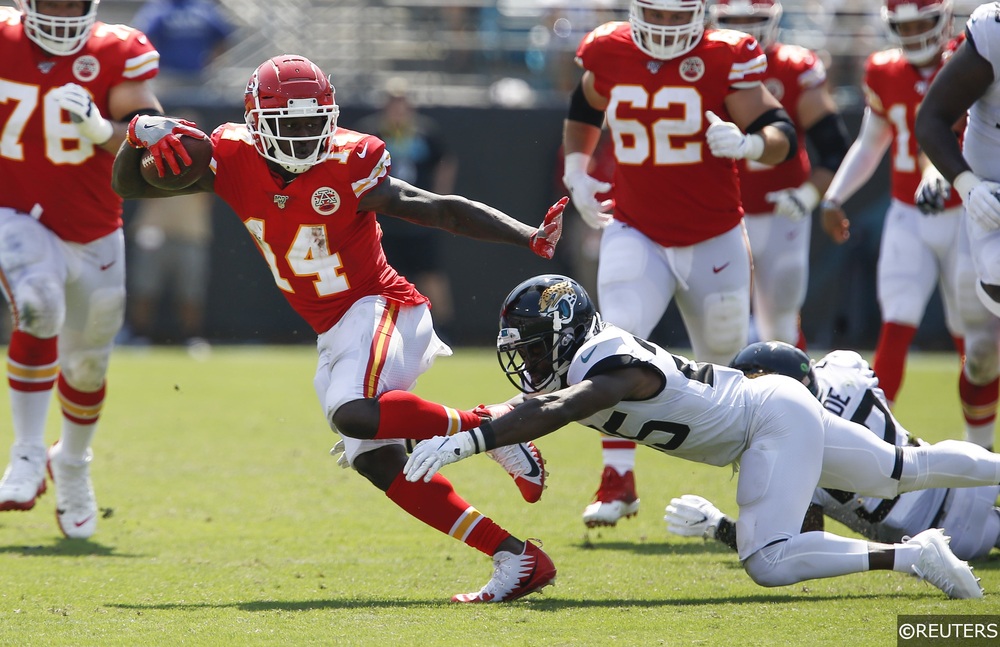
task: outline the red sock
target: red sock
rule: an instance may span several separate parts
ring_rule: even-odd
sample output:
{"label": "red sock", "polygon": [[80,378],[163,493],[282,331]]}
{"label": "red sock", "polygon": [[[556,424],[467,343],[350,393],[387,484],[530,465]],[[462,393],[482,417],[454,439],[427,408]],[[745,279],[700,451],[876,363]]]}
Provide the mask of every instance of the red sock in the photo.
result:
{"label": "red sock", "polygon": [[902,383],[908,349],[911,342],[917,331],[916,327],[887,322],[881,326],[880,335],[873,362],[873,369],[879,381],[879,385],[890,403],[894,402]]}
{"label": "red sock", "polygon": [[386,492],[387,497],[412,516],[441,532],[449,535],[490,556],[494,554],[501,543],[511,535],[462,499],[454,490],[450,482],[439,473],[434,475],[429,483],[407,481],[401,471]]}
{"label": "red sock", "polygon": [[801,325],[799,325],[798,330],[798,335],[797,340],[795,346],[800,350],[807,353],[807,344],[805,336],[801,328]]}
{"label": "red sock", "polygon": [[633,441],[622,439],[602,438],[602,449],[634,449],[637,444]]}
{"label": "red sock", "polygon": [[998,403],[998,395],[1000,395],[1000,377],[985,385],[979,386],[970,383],[963,371],[960,377],[959,390],[964,416],[968,425],[983,425],[992,424],[996,418]]}
{"label": "red sock", "polygon": [[97,391],[91,392],[79,391],[68,384],[63,375],[60,374],[58,381],[58,394],[63,416],[73,422],[82,425],[90,425],[97,422],[105,399],[106,387],[104,383]]}
{"label": "red sock", "polygon": [[41,339],[15,329],[11,336],[8,351],[8,363],[7,372],[9,385],[12,390],[28,392],[46,391],[52,388],[59,373],[58,352],[57,347],[58,337]]}
{"label": "red sock", "polygon": [[379,424],[375,439],[402,438],[420,440],[440,435],[448,435],[478,427],[482,419],[478,415],[470,411],[462,411],[424,400],[410,392],[399,390],[385,392],[379,399],[379,407],[380,411]]}

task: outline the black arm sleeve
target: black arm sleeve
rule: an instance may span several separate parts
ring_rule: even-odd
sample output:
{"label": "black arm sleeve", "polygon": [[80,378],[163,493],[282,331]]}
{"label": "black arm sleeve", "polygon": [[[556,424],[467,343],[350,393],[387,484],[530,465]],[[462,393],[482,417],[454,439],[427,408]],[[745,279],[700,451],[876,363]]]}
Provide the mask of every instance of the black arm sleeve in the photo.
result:
{"label": "black arm sleeve", "polygon": [[755,120],[746,130],[747,133],[755,133],[769,125],[779,129],[785,134],[789,142],[789,151],[784,161],[791,159],[798,153],[798,137],[794,126],[788,114],[784,109],[776,108],[767,111]]}
{"label": "black arm sleeve", "polygon": [[589,124],[601,129],[603,125],[605,115],[603,111],[593,108],[587,100],[581,83],[578,84],[571,97],[570,104],[567,116],[567,120],[580,122]]}
{"label": "black arm sleeve", "polygon": [[806,131],[806,135],[814,147],[816,155],[815,165],[836,172],[846,155],[851,145],[846,126],[841,115],[837,113],[829,113]]}

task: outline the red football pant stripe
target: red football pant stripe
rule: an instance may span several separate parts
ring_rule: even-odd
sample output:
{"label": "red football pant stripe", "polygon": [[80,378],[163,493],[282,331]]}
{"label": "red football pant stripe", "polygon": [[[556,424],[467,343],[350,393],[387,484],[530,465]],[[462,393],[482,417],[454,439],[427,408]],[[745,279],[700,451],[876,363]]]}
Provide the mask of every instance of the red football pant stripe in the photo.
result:
{"label": "red football pant stripe", "polygon": [[369,360],[366,369],[366,378],[364,384],[364,398],[376,398],[380,374],[384,367],[389,350],[392,334],[396,326],[396,320],[399,314],[399,303],[387,301],[374,333],[369,355]]}

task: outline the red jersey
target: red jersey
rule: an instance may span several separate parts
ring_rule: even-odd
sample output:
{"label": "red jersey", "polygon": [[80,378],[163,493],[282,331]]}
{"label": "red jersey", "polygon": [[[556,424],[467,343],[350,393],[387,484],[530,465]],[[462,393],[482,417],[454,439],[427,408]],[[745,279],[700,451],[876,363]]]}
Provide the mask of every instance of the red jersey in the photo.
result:
{"label": "red jersey", "polygon": [[27,39],[21,24],[21,13],[12,8],[2,7],[0,11],[0,60],[4,61],[0,76],[0,133],[0,175],[3,179],[0,205],[28,213],[41,208],[40,221],[62,239],[70,242],[87,243],[121,228],[122,199],[110,188],[114,156],[80,136],[68,113],[59,109],[53,92],[67,83],[75,83],[87,88],[102,115],[109,116],[108,96],[111,88],[126,81],[145,81],[158,73],[159,55],[142,33],[126,26],[97,22],[87,42],[79,52],[68,56],[52,56]]}
{"label": "red jersey", "polygon": [[798,152],[796,157],[774,166],[748,160],[737,160],[741,181],[742,203],[747,214],[771,214],[774,210],[774,205],[765,199],[766,193],[800,186],[809,179],[811,170],[805,138],[798,111],[799,100],[804,92],[822,86],[826,81],[826,68],[813,52],[798,46],[776,43],[766,50],[767,66],[764,85],[781,103],[795,125],[798,142]]}
{"label": "red jersey", "polygon": [[724,100],[731,92],[760,83],[766,70],[766,58],[755,40],[745,33],[727,30],[707,30],[695,48],[681,57],[670,60],[653,59],[634,46],[628,22],[612,22],[599,27],[583,39],[577,51],[577,63],[594,75],[596,91],[610,99],[606,114],[617,163],[614,176],[615,218],[635,228],[662,246],[688,246],[714,237],[738,225],[743,215],[736,165],[732,159],[713,157],[704,138],[708,123],[704,113],[709,110],[728,120]]}
{"label": "red jersey", "polygon": [[[867,103],[872,112],[888,122],[893,134],[891,165],[891,191],[892,197],[908,205],[915,205],[914,195],[922,177],[918,162],[918,144],[913,133],[917,110],[925,95],[929,85],[948,57],[963,39],[962,35],[948,43],[938,64],[932,68],[919,68],[909,63],[899,48],[875,52],[867,59],[863,82]],[[961,203],[960,197],[954,190],[944,208],[958,207]]]}
{"label": "red jersey", "polygon": [[381,232],[374,212],[358,210],[361,197],[389,176],[390,158],[384,142],[376,137],[340,128],[336,131],[331,158],[309,169],[287,184],[271,173],[265,159],[258,154],[245,125],[232,123],[220,125],[212,135],[214,150],[215,193],[231,206],[255,240],[277,284],[294,310],[320,335],[330,329],[358,299],[372,294],[412,306],[428,300],[388,264],[381,244]]}

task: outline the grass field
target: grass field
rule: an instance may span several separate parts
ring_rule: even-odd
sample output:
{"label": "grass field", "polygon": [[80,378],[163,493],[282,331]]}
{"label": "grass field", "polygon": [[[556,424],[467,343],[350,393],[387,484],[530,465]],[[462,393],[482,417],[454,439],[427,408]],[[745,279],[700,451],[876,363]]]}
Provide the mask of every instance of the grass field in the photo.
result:
{"label": "grass field", "polygon": [[[336,439],[325,425],[312,389],[313,348],[216,348],[209,361],[196,362],[179,350],[117,350],[112,363],[109,396],[96,441],[93,478],[103,516],[91,542],[62,540],[53,518],[54,494],[47,493],[32,512],[0,514],[0,645],[688,645],[894,645],[897,614],[1000,614],[1000,560],[997,555],[976,565],[988,595],[981,601],[949,600],[936,589],[905,575],[880,571],[768,590],[752,583],[728,548],[667,535],[662,519],[663,507],[675,494],[699,493],[734,513],[735,483],[729,469],[711,468],[641,450],[637,476],[643,511],[615,529],[586,532],[579,517],[597,484],[601,462],[597,433],[576,425],[538,441],[550,467],[549,487],[540,503],[525,505],[504,471],[483,456],[444,469],[468,501],[519,537],[539,537],[560,570],[556,586],[512,604],[468,607],[449,604],[451,594],[478,589],[492,575],[490,559],[413,521],[352,471],[341,470],[327,452]],[[915,354],[896,412],[908,429],[930,441],[961,435],[954,357]],[[423,396],[465,408],[511,395],[491,351],[464,350],[439,362],[416,388]],[[0,447],[9,444],[9,405],[4,395],[0,404]],[[48,440],[57,438],[57,416],[52,415]]]}

